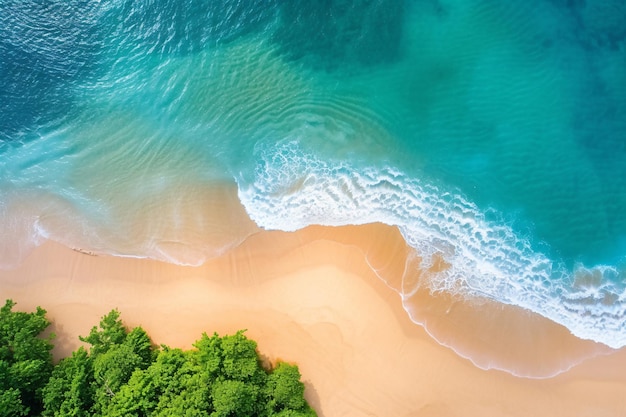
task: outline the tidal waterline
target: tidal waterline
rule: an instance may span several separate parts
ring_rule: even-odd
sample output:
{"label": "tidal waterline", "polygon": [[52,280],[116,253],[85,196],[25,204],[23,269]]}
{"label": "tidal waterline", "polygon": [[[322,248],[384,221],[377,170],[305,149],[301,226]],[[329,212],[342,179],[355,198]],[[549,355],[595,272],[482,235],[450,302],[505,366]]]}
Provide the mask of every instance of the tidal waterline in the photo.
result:
{"label": "tidal waterline", "polygon": [[[626,94],[626,9],[618,2],[565,5],[555,1],[490,3],[481,1],[269,2],[252,1],[184,2],[163,0],[141,5],[127,1],[50,3],[46,6],[0,1],[1,25],[2,106],[0,176],[0,222],[8,237],[2,244],[3,264],[13,265],[45,238],[101,253],[162,259],[173,263],[198,264],[237,245],[258,228],[296,230],[311,224],[340,225],[380,222],[398,227],[407,243],[416,250],[426,268],[439,255],[451,266],[431,279],[432,291],[452,291],[466,297],[478,296],[532,310],[569,328],[575,335],[619,347],[625,344],[624,259],[626,252]],[[229,194],[210,191],[235,186],[246,213],[226,214],[220,199]],[[32,18],[35,10],[48,17],[49,24]]]}

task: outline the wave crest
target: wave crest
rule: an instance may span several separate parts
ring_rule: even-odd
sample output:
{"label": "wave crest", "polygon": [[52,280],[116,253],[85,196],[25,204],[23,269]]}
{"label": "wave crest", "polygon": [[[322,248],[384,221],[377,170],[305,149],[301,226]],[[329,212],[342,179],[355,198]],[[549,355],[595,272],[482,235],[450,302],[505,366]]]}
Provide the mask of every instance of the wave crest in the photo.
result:
{"label": "wave crest", "polygon": [[[580,265],[573,271],[534,248],[529,240],[519,235],[493,210],[482,210],[458,192],[443,189],[390,167],[375,167],[357,168],[344,161],[324,161],[302,151],[295,141],[266,152],[262,150],[252,183],[239,180],[239,197],[250,217],[262,228],[292,231],[314,224],[336,226],[377,222],[398,227],[407,243],[416,250],[422,260],[422,269],[432,265],[438,255],[442,257],[447,266],[431,276],[428,284],[432,292],[444,291],[467,298],[486,298],[505,304],[522,307],[564,325],[577,337],[593,340],[615,348],[626,346],[626,316],[623,303],[626,291],[616,283],[621,281],[622,272],[614,267],[600,265],[589,268]],[[403,287],[401,296],[409,297],[421,283]]]}

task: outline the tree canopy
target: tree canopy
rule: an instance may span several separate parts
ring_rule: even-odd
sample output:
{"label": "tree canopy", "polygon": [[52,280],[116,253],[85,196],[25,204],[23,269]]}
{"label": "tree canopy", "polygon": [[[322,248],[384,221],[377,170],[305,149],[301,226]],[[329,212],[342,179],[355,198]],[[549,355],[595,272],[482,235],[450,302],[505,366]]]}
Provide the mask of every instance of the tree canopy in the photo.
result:
{"label": "tree canopy", "polygon": [[261,365],[256,342],[246,337],[244,331],[224,336],[202,334],[193,349],[187,350],[154,345],[146,332],[140,326],[129,330],[121,321],[119,311],[113,310],[102,318],[98,326],[94,326],[88,335],[80,338],[89,347],[81,347],[53,367],[51,353],[51,337],[41,338],[41,332],[50,324],[45,317],[45,310],[38,308],[35,313],[12,313],[13,303],[10,299],[0,311],[0,416],[85,417],[114,416],[125,417],[167,417],[171,416],[194,417],[275,417],[311,417],[317,415],[304,399],[304,386],[297,366],[280,362],[272,369],[266,369]]}
{"label": "tree canopy", "polygon": [[39,336],[51,324],[45,317],[46,311],[38,307],[34,313],[16,312],[12,311],[15,304],[12,300],[7,300],[0,310],[0,415],[9,417],[16,416],[38,415],[42,408],[42,390],[48,381],[53,368],[52,356],[51,354],[53,334],[45,338]]}

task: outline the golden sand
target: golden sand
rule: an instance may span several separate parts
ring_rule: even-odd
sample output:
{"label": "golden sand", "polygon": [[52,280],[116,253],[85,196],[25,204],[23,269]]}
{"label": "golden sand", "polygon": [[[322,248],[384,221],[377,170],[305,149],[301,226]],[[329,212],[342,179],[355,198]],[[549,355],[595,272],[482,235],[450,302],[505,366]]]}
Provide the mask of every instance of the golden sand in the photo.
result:
{"label": "golden sand", "polygon": [[[306,396],[321,417],[368,416],[391,417],[416,416],[619,416],[626,411],[626,350],[610,352],[596,344],[579,341],[558,325],[519,309],[484,303],[479,307],[443,294],[435,298],[423,287],[405,301],[416,319],[425,321],[434,335],[484,362],[513,363],[520,374],[567,365],[577,358],[603,353],[555,377],[544,379],[520,378],[501,371],[480,369],[430,337],[424,329],[410,321],[397,292],[392,289],[420,280],[427,282],[428,272],[407,273],[406,264],[419,261],[411,258],[396,228],[381,225],[335,228],[313,227],[294,233],[258,232],[234,250],[199,267],[185,267],[149,260],[89,255],[49,241],[34,251],[16,270],[0,271],[0,296],[18,301],[18,309],[46,308],[57,336],[55,356],[64,356],[79,345],[78,335],[85,335],[111,308],[118,308],[128,326],[142,325],[156,342],[187,349],[204,332],[225,334],[248,328],[247,335],[258,341],[260,353],[270,360],[280,359],[298,363],[306,385]],[[524,348],[515,348],[522,340]]]}

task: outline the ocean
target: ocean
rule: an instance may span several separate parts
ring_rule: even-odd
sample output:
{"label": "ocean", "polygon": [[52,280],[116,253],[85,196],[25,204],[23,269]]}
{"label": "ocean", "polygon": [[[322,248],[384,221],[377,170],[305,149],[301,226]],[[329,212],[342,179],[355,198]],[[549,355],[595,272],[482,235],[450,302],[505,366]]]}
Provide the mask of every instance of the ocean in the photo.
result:
{"label": "ocean", "polygon": [[[383,223],[398,228],[425,268],[442,258],[448,267],[430,277],[430,289],[522,307],[567,327],[574,335],[618,348],[626,345],[626,3],[620,0],[541,0],[527,1],[433,0],[211,0],[101,0],[0,0],[0,231],[0,264],[7,269],[17,266],[32,249],[49,239],[86,252],[153,259],[196,266],[235,247],[258,229],[293,231],[314,224],[332,226]],[[228,211],[228,193],[231,189],[246,212]]]}

